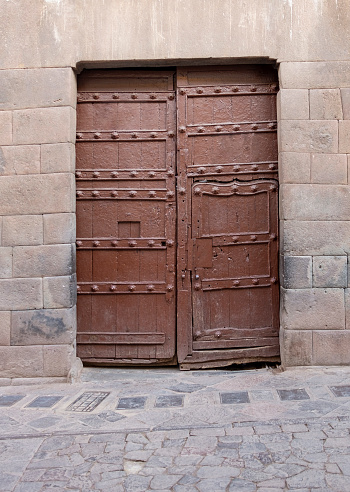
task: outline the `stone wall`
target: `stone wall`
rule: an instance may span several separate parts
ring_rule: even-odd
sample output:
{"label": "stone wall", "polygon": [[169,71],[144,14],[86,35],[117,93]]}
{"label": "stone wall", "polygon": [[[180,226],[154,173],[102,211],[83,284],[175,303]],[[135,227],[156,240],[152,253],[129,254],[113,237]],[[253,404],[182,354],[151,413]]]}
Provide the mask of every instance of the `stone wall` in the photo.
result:
{"label": "stone wall", "polygon": [[0,226],[1,235],[0,282],[0,384],[10,384],[12,378],[65,378],[75,361],[75,226],[74,161],[76,88],[75,72],[85,67],[144,66],[228,63],[243,59],[255,62],[273,60],[279,64],[280,88],[278,103],[279,116],[281,252],[281,346],[284,365],[350,364],[350,322],[348,282],[348,257],[350,246],[350,208],[348,174],[350,147],[350,7],[347,0],[111,0],[107,2],[94,0],[1,0],[0,28],[2,49],[0,60]]}

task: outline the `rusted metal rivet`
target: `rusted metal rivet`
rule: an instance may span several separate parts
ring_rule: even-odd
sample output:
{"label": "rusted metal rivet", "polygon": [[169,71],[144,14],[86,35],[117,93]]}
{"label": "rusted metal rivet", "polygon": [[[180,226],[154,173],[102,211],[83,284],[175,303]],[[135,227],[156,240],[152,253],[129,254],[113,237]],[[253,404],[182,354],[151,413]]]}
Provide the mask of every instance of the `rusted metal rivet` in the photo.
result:
{"label": "rusted metal rivet", "polygon": [[201,284],[200,283],[196,283],[194,286],[194,289],[197,291],[201,289]]}
{"label": "rusted metal rivet", "polygon": [[239,239],[237,236],[233,236],[232,238],[232,242],[237,243]]}
{"label": "rusted metal rivet", "polygon": [[151,247],[153,247],[155,245],[155,241],[153,240],[149,240],[148,242],[148,246]]}
{"label": "rusted metal rivet", "polygon": [[174,245],[174,241],[172,240],[168,240],[167,243],[168,248],[169,247],[173,247]]}
{"label": "rusted metal rivet", "polygon": [[128,243],[128,244],[130,247],[134,247],[137,246],[137,242],[133,240],[130,240]]}
{"label": "rusted metal rivet", "polygon": [[76,136],[77,139],[82,139],[83,138],[83,134],[81,133],[77,133]]}
{"label": "rusted metal rivet", "polygon": [[81,288],[78,284],[77,287],[77,291],[81,291]]}
{"label": "rusted metal rivet", "polygon": [[276,191],[277,188],[276,185],[271,185],[270,188],[271,191]]}
{"label": "rusted metal rivet", "polygon": [[183,89],[179,89],[181,90],[179,91],[181,95],[185,95],[186,93],[187,92]]}
{"label": "rusted metal rivet", "polygon": [[194,335],[195,339],[197,339],[201,336],[201,332],[200,331],[196,331]]}
{"label": "rusted metal rivet", "polygon": [[258,125],[256,124],[254,124],[250,127],[254,130],[257,130],[258,129]]}
{"label": "rusted metal rivet", "polygon": [[169,285],[171,284],[167,285],[166,290],[169,292],[173,291],[174,288],[173,285]]}
{"label": "rusted metal rivet", "polygon": [[258,189],[257,185],[253,185],[250,187],[252,191],[256,191]]}
{"label": "rusted metal rivet", "polygon": [[194,194],[197,195],[201,195],[201,189],[199,188],[195,188],[194,190]]}
{"label": "rusted metal rivet", "polygon": [[258,165],[254,164],[253,166],[252,164],[252,170],[258,170]]}
{"label": "rusted metal rivet", "polygon": [[267,125],[269,129],[274,129],[275,127],[275,123],[272,122]]}
{"label": "rusted metal rivet", "polygon": [[93,244],[94,247],[96,247],[100,246],[100,242],[98,241],[94,241]]}
{"label": "rusted metal rivet", "polygon": [[240,89],[236,86],[235,85],[232,89],[233,92],[238,92],[239,90]]}
{"label": "rusted metal rivet", "polygon": [[186,276],[185,272],[182,272],[181,277],[183,279],[187,278],[186,277]]}
{"label": "rusted metal rivet", "polygon": [[278,280],[274,277],[273,276],[270,280],[271,284],[275,284],[277,281]]}
{"label": "rusted metal rivet", "polygon": [[186,189],[182,187],[180,188],[179,189],[179,194],[181,195],[185,195],[186,191]]}
{"label": "rusted metal rivet", "polygon": [[234,167],[233,165],[233,170],[236,171],[240,171],[240,166],[236,165]]}
{"label": "rusted metal rivet", "polygon": [[215,87],[214,90],[215,93],[219,93],[223,90],[219,87]]}
{"label": "rusted metal rivet", "polygon": [[167,173],[169,177],[170,176],[174,176],[174,171],[171,169],[169,169]]}
{"label": "rusted metal rivet", "polygon": [[117,287],[115,286],[117,285],[111,285],[110,287],[110,291],[115,291]]}
{"label": "rusted metal rivet", "polygon": [[204,93],[203,92],[203,89],[201,88],[197,88],[196,92],[200,94]]}
{"label": "rusted metal rivet", "polygon": [[219,187],[213,187],[212,189],[212,193],[217,194],[218,194],[220,190]]}
{"label": "rusted metal rivet", "polygon": [[114,197],[118,196],[118,192],[116,190],[112,190],[114,191],[111,191],[111,196]]}
{"label": "rusted metal rivet", "polygon": [[135,138],[134,139],[138,138],[138,134],[136,133],[132,133],[131,138]]}
{"label": "rusted metal rivet", "polygon": [[221,173],[223,171],[223,167],[221,166],[217,166],[216,168],[216,172]]}
{"label": "rusted metal rivet", "polygon": [[138,174],[139,173],[135,170],[134,170],[130,172],[130,176],[132,177],[136,177]]}
{"label": "rusted metal rivet", "polygon": [[83,196],[83,192],[79,190],[77,191],[76,192],[76,196],[78,197],[82,197]]}
{"label": "rusted metal rivet", "polygon": [[78,240],[77,242],[76,240],[76,246],[79,247],[83,246],[83,242]]}
{"label": "rusted metal rivet", "polygon": [[80,171],[76,171],[75,175],[77,179],[78,178],[81,178],[82,176],[82,172]]}
{"label": "rusted metal rivet", "polygon": [[275,240],[276,238],[277,237],[275,233],[271,233],[269,237],[270,237],[271,240]]}
{"label": "rusted metal rivet", "polygon": [[198,167],[198,173],[203,174],[205,173],[205,168],[204,167],[200,167],[199,169]]}
{"label": "rusted metal rivet", "polygon": [[216,331],[218,332],[215,332],[215,336],[216,338],[220,338],[222,334],[220,331]]}
{"label": "rusted metal rivet", "polygon": [[236,131],[240,130],[240,125],[234,125],[233,128],[234,131]]}
{"label": "rusted metal rivet", "polygon": [[151,134],[151,138],[156,138],[157,137],[157,133],[153,132]]}
{"label": "rusted metal rivet", "polygon": [[134,93],[131,95],[132,100],[133,99],[137,99],[138,97],[138,95]]}
{"label": "rusted metal rivet", "polygon": [[235,280],[233,283],[234,286],[239,286],[240,285],[240,281],[239,280]]}
{"label": "rusted metal rivet", "polygon": [[148,285],[147,288],[148,291],[154,291],[155,290],[155,286],[153,285]]}
{"label": "rusted metal rivet", "polygon": [[152,190],[150,191],[149,192],[149,196],[151,197],[155,197],[156,195],[156,191]]}
{"label": "rusted metal rivet", "polygon": [[117,132],[113,132],[111,135],[111,138],[114,139],[119,139],[119,134]]}
{"label": "rusted metal rivet", "polygon": [[257,237],[256,235],[251,235],[250,237],[252,241],[256,241]]}
{"label": "rusted metal rivet", "polygon": [[216,126],[215,129],[216,132],[221,132],[223,129],[223,127],[221,126]]}
{"label": "rusted metal rivet", "polygon": [[255,278],[253,280],[252,278],[252,282],[254,285],[258,285],[259,283],[259,279]]}
{"label": "rusted metal rivet", "polygon": [[135,197],[137,195],[137,191],[133,190],[129,191],[129,196],[131,197]]}
{"label": "rusted metal rivet", "polygon": [[118,241],[114,240],[115,241],[111,241],[111,245],[114,247],[118,246]]}
{"label": "rusted metal rivet", "polygon": [[119,95],[115,93],[115,94],[112,95],[112,98],[115,99],[119,99]]}
{"label": "rusted metal rivet", "polygon": [[151,93],[149,97],[152,99],[156,99],[157,97],[157,95],[153,93],[152,94]]}
{"label": "rusted metal rivet", "polygon": [[181,133],[185,133],[186,131],[186,127],[182,126],[180,127],[179,128],[179,132]]}
{"label": "rusted metal rivet", "polygon": [[100,192],[98,190],[94,190],[93,192],[92,190],[92,196],[94,197],[98,197],[100,196]]}
{"label": "rusted metal rivet", "polygon": [[201,126],[200,128],[199,126],[197,131],[200,133],[204,133],[205,129],[205,128]]}
{"label": "rusted metal rivet", "polygon": [[168,198],[170,198],[174,197],[174,192],[172,191],[168,191],[166,194]]}
{"label": "rusted metal rivet", "polygon": [[128,288],[129,291],[135,291],[136,287],[135,285],[129,285]]}
{"label": "rusted metal rivet", "polygon": [[274,84],[271,86],[271,89],[275,91],[276,90],[278,89],[278,85]]}
{"label": "rusted metal rivet", "polygon": [[275,164],[269,164],[269,169],[274,170],[276,168]]}
{"label": "rusted metal rivet", "polygon": [[98,132],[94,133],[94,138],[96,139],[100,139],[102,136],[102,134]]}
{"label": "rusted metal rivet", "polygon": [[94,173],[93,171],[93,176],[94,178],[98,178],[100,175],[101,174],[97,171],[95,171]]}
{"label": "rusted metal rivet", "polygon": [[112,173],[111,171],[111,176],[112,178],[116,178],[118,176],[118,172],[117,171],[113,171]]}
{"label": "rusted metal rivet", "polygon": [[99,100],[100,95],[96,93],[94,94],[93,95],[93,99],[97,100],[98,98]]}
{"label": "rusted metal rivet", "polygon": [[174,132],[173,131],[169,131],[171,132],[168,132],[168,136],[171,138],[175,137],[174,136]]}
{"label": "rusted metal rivet", "polygon": [[154,171],[150,171],[149,173],[149,177],[153,177],[152,178],[156,176],[156,173]]}
{"label": "rusted metal rivet", "polygon": [[98,285],[92,285],[91,288],[92,291],[98,291],[99,289]]}
{"label": "rusted metal rivet", "polygon": [[169,100],[174,100],[174,95],[172,94],[171,93],[168,97]]}
{"label": "rusted metal rivet", "polygon": [[257,87],[255,86],[251,86],[250,90],[252,91],[250,92],[256,92],[257,91]]}

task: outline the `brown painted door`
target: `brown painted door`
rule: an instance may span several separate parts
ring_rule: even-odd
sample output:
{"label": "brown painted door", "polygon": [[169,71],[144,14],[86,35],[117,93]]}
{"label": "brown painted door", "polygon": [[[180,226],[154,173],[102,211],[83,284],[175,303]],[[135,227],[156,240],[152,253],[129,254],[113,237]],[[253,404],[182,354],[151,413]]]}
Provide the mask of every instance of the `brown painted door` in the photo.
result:
{"label": "brown painted door", "polygon": [[175,234],[176,227],[175,184],[175,116],[174,73],[167,71],[92,71],[80,77],[78,89],[77,168],[77,261],[78,283],[78,331],[77,340],[78,354],[85,362],[110,364],[137,363],[172,363],[175,358]]}
{"label": "brown painted door", "polygon": [[178,287],[178,357],[182,368],[219,366],[234,362],[270,359],[279,356],[278,241],[278,212],[276,117],[276,87],[274,71],[269,67],[237,66],[233,67],[178,69],[178,82],[179,211],[179,246],[178,263],[180,273]]}

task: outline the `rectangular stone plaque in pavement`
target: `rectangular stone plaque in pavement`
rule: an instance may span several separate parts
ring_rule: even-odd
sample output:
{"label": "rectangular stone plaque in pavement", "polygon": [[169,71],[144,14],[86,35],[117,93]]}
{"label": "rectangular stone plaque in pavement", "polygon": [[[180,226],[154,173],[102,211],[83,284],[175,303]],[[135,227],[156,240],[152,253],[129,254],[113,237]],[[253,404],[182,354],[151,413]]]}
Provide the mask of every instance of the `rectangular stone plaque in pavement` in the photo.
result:
{"label": "rectangular stone plaque in pavement", "polygon": [[336,397],[350,397],[350,385],[344,385],[342,386],[328,386]]}
{"label": "rectangular stone plaque in pavement", "polygon": [[277,389],[278,394],[281,400],[283,401],[304,400],[310,399],[309,395],[308,394],[305,389]]}
{"label": "rectangular stone plaque in pavement", "polygon": [[163,396],[159,396],[156,400],[155,407],[167,408],[168,407],[179,407],[183,406],[184,395],[163,395]]}
{"label": "rectangular stone plaque in pavement", "polygon": [[54,406],[58,401],[62,399],[62,396],[41,396],[36,398],[25,407],[36,408],[50,408]]}
{"label": "rectangular stone plaque in pavement", "polygon": [[24,395],[1,395],[0,398],[0,407],[9,407],[13,405],[24,398]]}
{"label": "rectangular stone plaque in pavement", "polygon": [[123,397],[125,398],[120,398],[117,407],[117,409],[143,409],[145,405],[147,397]]}
{"label": "rectangular stone plaque in pavement", "polygon": [[248,392],[244,391],[242,392],[233,392],[221,393],[220,395],[221,403],[224,404],[232,404],[245,403],[249,403],[250,401],[249,397]]}
{"label": "rectangular stone plaque in pavement", "polygon": [[80,396],[72,403],[67,407],[66,411],[81,412],[91,412],[111,393],[107,392],[85,392]]}

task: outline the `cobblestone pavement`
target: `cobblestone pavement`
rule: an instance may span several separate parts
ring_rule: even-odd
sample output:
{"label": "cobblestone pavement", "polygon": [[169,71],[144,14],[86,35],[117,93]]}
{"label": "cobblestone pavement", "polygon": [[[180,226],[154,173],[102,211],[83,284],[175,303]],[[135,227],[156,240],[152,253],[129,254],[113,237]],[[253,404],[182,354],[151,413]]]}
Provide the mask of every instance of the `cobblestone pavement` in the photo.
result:
{"label": "cobblestone pavement", "polygon": [[82,383],[72,385],[10,386],[0,388],[0,492],[79,491],[111,491],[115,492],[172,491],[180,492],[253,491],[267,492],[288,491],[334,491],[345,492],[350,490],[350,368],[303,369],[284,371],[266,369],[236,372],[226,371],[180,372],[176,370],[115,370],[85,369]]}

